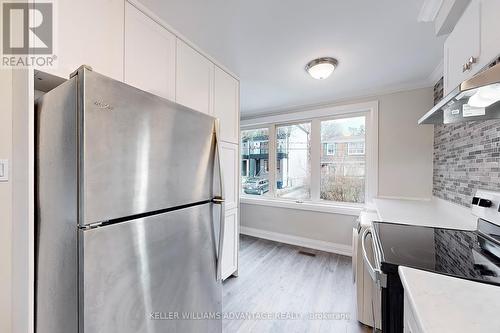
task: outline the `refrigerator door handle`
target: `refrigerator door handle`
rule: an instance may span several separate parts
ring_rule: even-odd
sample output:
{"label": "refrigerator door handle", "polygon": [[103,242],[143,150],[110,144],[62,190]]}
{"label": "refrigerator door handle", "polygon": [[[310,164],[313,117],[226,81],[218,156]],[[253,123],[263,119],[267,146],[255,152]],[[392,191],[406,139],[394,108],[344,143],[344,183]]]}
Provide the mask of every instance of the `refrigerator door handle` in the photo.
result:
{"label": "refrigerator door handle", "polygon": [[220,191],[220,196],[215,196],[212,200],[212,202],[221,206],[220,220],[219,239],[218,249],[217,264],[217,281],[222,281],[222,254],[224,242],[225,222],[225,197],[222,164],[220,144],[220,139],[219,122],[217,119],[215,122],[215,134],[216,152],[218,159],[218,168]]}

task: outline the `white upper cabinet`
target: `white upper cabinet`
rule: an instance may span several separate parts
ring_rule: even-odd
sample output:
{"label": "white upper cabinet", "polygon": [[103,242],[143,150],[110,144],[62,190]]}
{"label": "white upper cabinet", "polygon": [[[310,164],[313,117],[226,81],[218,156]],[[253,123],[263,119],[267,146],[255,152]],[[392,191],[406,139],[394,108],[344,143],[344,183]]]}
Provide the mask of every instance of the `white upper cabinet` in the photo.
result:
{"label": "white upper cabinet", "polygon": [[124,0],[65,0],[57,1],[56,12],[56,31],[57,47],[56,51],[57,61],[57,68],[44,70],[50,73],[67,79],[70,74],[83,64],[91,66],[95,71],[118,80],[123,81],[124,11]]}
{"label": "white upper cabinet", "polygon": [[444,46],[444,66],[445,76],[444,89],[446,94],[453,90],[463,81],[469,78],[479,70],[478,64],[471,64],[471,69],[465,69],[464,67],[471,57],[475,59],[479,60],[481,56],[481,22],[480,18],[481,14],[481,5],[479,0],[473,0],[469,5],[456,25],[454,29],[447,39]]}
{"label": "white upper cabinet", "polygon": [[496,57],[500,56],[500,0],[481,0],[481,57],[479,65],[483,67],[491,62]]}
{"label": "white upper cabinet", "polygon": [[176,37],[163,27],[132,5],[126,2],[125,7],[125,33],[124,78],[125,82],[138,88],[171,100],[175,100],[175,69],[176,47]]}
{"label": "white upper cabinet", "polygon": [[216,65],[215,70],[214,113],[214,116],[220,119],[220,130],[221,140],[232,143],[238,143],[239,137],[239,82],[234,78],[218,67]]}
{"label": "white upper cabinet", "polygon": [[[465,80],[471,77],[500,55],[500,21],[498,18],[500,14],[500,0],[472,0],[446,41],[444,48],[444,63],[445,79],[444,86],[445,94],[450,92]],[[476,62],[471,64],[469,69],[464,70],[464,66],[472,56]]]}
{"label": "white upper cabinet", "polygon": [[177,38],[177,55],[176,78],[176,102],[204,113],[213,114],[214,65],[212,62],[181,40]]}

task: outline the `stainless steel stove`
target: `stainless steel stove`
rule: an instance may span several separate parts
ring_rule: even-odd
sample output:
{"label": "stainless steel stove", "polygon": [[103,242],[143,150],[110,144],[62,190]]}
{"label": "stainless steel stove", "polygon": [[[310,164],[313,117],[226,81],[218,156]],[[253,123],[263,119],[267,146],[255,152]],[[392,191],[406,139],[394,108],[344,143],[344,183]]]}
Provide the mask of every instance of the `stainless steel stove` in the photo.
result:
{"label": "stainless steel stove", "polygon": [[477,229],[473,231],[408,225],[394,223],[374,222],[372,234],[375,257],[375,264],[371,265],[372,275],[381,289],[382,295],[382,329],[383,333],[403,332],[403,300],[404,292],[398,273],[398,266],[405,266],[451,276],[500,286],[500,192],[478,190],[471,203],[472,214],[477,215]]}

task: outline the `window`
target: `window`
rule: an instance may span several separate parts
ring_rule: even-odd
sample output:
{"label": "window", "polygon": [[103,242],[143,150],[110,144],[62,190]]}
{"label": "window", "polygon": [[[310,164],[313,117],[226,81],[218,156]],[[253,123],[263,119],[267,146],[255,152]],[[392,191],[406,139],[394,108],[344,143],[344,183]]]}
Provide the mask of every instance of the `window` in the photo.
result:
{"label": "window", "polygon": [[276,127],[276,174],[277,188],[276,193],[277,197],[302,200],[303,199],[309,199],[311,195],[310,191],[311,169],[310,171],[311,162],[310,145],[311,127],[311,123],[301,123]]}
{"label": "window", "polygon": [[329,155],[335,155],[336,150],[336,146],[335,143],[327,143],[325,144],[326,148],[326,154]]}
{"label": "window", "polygon": [[365,130],[365,117],[360,117],[340,118],[329,120],[321,121],[321,137],[322,143],[333,144],[337,144],[338,153],[334,156],[330,155],[328,149],[326,153],[321,155],[320,194],[320,198],[324,200],[342,202],[363,203],[365,196],[365,163],[364,152]]}
{"label": "window", "polygon": [[[295,113],[265,116],[242,121],[241,143],[242,149],[242,200],[261,205],[334,212],[353,212],[359,210],[362,204],[374,197],[377,192],[378,101],[345,106],[335,106],[312,110],[300,111]],[[251,200],[259,196],[261,200]]]}
{"label": "window", "polygon": [[358,141],[360,142],[352,142],[348,143],[348,155],[364,155],[365,153],[365,143],[362,141]]}
{"label": "window", "polygon": [[259,196],[268,195],[269,191],[269,168],[268,164],[269,156],[269,133],[268,128],[260,128],[258,129],[254,129],[241,131],[241,149],[242,161],[241,180],[243,193],[249,195],[257,195]]}

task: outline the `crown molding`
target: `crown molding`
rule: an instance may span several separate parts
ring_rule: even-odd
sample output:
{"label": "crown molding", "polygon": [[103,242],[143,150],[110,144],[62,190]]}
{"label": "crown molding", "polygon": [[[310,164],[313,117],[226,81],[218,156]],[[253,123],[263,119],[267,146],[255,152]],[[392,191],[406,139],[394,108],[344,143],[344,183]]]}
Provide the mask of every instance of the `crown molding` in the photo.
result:
{"label": "crown molding", "polygon": [[345,95],[341,98],[317,103],[304,104],[288,106],[268,108],[253,110],[241,110],[241,120],[247,120],[256,118],[260,118],[264,116],[271,116],[295,112],[305,111],[322,108],[336,106],[349,103],[350,104],[365,100],[376,99],[380,96],[401,92],[433,87],[435,83],[430,81],[429,77],[424,80],[410,83],[405,83],[387,87],[384,89],[368,89],[360,91],[356,93]]}
{"label": "crown molding", "polygon": [[273,116],[293,112],[297,112],[328,107],[347,103],[351,103],[362,100],[371,99],[376,99],[380,96],[385,95],[389,95],[395,93],[433,87],[443,75],[444,71],[444,61],[442,58],[441,60],[427,78],[419,81],[411,82],[388,86],[382,89],[367,89],[359,91],[355,93],[345,95],[341,98],[317,103],[302,104],[251,110],[241,110],[241,120],[246,120],[263,117],[264,116]]}

